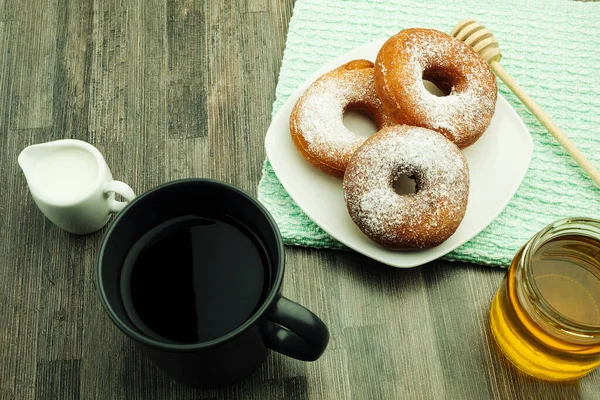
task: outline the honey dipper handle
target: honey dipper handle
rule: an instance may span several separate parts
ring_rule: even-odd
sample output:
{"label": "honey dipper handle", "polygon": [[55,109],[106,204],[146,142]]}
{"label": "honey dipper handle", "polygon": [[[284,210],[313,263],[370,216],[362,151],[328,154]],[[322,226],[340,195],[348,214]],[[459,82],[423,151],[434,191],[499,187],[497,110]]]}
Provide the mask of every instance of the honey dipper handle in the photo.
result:
{"label": "honey dipper handle", "polygon": [[553,136],[559,143],[571,156],[578,164],[591,178],[598,188],[600,185],[600,173],[593,165],[579,150],[575,145],[566,135],[551,119],[501,66],[497,61],[493,60],[489,63],[491,68],[496,74],[521,101],[539,121]]}

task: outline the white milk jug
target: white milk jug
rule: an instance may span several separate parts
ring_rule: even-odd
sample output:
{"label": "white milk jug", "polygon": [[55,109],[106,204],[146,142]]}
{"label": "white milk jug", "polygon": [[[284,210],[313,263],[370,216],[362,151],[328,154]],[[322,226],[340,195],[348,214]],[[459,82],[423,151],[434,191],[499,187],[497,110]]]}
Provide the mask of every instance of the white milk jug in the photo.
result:
{"label": "white milk jug", "polygon": [[[64,230],[76,234],[87,234],[101,229],[110,219],[111,214],[121,211],[135,196],[133,190],[125,183],[113,180],[112,175],[101,153],[91,144],[80,140],[66,139],[30,146],[24,149],[18,157],[18,162],[25,175],[32,196],[37,205],[47,218]],[[115,200],[115,192],[123,197],[125,202]]]}

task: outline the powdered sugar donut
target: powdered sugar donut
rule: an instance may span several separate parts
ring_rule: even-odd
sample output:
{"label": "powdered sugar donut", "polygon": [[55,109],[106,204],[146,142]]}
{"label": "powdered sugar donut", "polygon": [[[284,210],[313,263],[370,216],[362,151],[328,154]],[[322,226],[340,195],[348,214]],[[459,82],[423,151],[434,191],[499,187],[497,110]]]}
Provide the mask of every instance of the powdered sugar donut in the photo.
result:
{"label": "powdered sugar donut", "polygon": [[[346,171],[343,181],[344,194],[350,216],[363,233],[375,242],[392,249],[427,248],[441,244],[455,232],[464,217],[468,200],[469,186],[468,165],[459,147],[438,133],[428,129],[403,125],[397,125],[382,130],[368,139],[353,155]],[[417,188],[415,194],[399,195],[391,185],[401,174],[414,178]]]}
{"label": "powdered sugar donut", "polygon": [[395,124],[386,113],[376,93],[373,78],[373,63],[367,60],[354,60],[335,69],[322,76],[313,83],[297,101],[290,116],[290,131],[296,147],[306,160],[325,173],[337,177],[342,177],[350,158],[355,150],[367,139],[351,131],[343,123],[343,113],[349,109],[360,109],[371,115],[379,129]]}
{"label": "powdered sugar donut", "polygon": [[[495,76],[486,63],[476,52],[463,42],[437,30],[417,28],[404,30],[393,36],[383,45],[378,54],[375,65],[375,87],[385,109],[397,123],[423,127],[438,131],[451,140],[462,149],[471,145],[482,135],[489,124],[494,113],[497,96],[497,88]],[[423,83],[423,79],[431,81],[449,95],[442,97],[438,97],[428,92]]]}

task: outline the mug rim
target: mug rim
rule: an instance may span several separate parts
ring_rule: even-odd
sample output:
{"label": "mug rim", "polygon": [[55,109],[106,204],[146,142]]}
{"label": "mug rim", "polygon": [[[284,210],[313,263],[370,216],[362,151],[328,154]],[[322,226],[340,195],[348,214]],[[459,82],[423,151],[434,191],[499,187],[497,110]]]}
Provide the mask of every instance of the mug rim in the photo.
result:
{"label": "mug rim", "polygon": [[[282,284],[285,267],[285,261],[284,246],[280,231],[274,219],[265,206],[247,192],[228,183],[206,178],[187,178],[167,182],[159,185],[141,194],[135,198],[120,212],[116,216],[110,224],[102,239],[96,262],[96,276],[98,292],[103,308],[113,323],[124,333],[132,339],[149,347],[170,351],[195,351],[211,348],[227,342],[239,336],[257,323],[272,305],[279,295],[279,290]],[[106,294],[102,278],[103,264],[102,262],[108,240],[118,224],[125,216],[130,208],[143,201],[145,197],[169,187],[191,183],[198,183],[219,186],[244,197],[257,207],[266,219],[275,235],[277,250],[280,256],[273,283],[263,303],[258,310],[242,324],[227,334],[212,340],[198,343],[179,343],[165,342],[150,338],[134,329],[120,317],[117,314],[111,305]]]}

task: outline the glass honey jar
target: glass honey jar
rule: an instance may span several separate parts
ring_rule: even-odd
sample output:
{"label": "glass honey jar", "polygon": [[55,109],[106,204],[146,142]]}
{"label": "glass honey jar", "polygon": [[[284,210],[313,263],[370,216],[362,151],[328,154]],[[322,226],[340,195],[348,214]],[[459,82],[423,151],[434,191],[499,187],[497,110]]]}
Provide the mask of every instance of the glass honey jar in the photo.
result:
{"label": "glass honey jar", "polygon": [[551,224],[532,237],[516,254],[491,304],[490,315],[491,332],[501,352],[521,371],[537,378],[552,381],[566,381],[578,379],[594,370],[600,363],[600,221],[586,218],[567,218]]}

